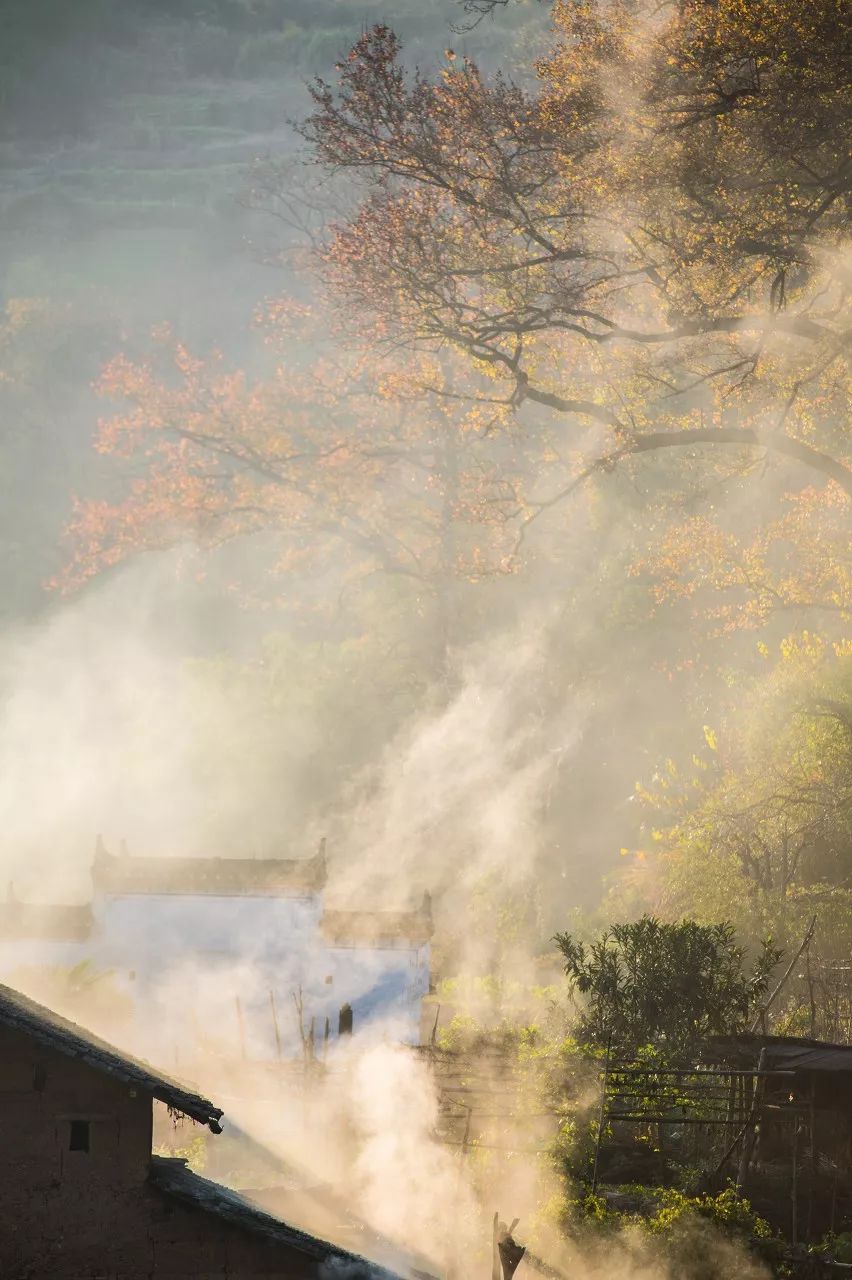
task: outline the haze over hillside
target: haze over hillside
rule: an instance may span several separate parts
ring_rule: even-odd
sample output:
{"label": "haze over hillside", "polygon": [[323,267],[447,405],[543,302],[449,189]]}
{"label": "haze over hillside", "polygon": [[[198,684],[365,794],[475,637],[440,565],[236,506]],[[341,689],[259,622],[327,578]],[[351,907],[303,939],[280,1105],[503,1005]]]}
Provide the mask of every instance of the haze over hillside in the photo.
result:
{"label": "haze over hillside", "polygon": [[290,126],[308,107],[307,81],[330,73],[366,23],[391,19],[406,41],[408,59],[432,66],[448,41],[487,62],[530,45],[543,26],[543,14],[524,8],[461,36],[449,30],[458,13],[453,1],[400,5],[397,12],[345,0],[196,3],[111,3],[89,0],[71,7],[48,1],[13,0],[4,8],[3,103],[0,118],[0,276],[4,301],[40,300],[45,308],[38,336],[11,349],[32,380],[22,420],[18,405],[5,410],[15,465],[7,469],[0,538],[13,563],[2,607],[13,615],[48,608],[41,586],[60,564],[57,539],[69,514],[69,493],[109,484],[88,446],[101,405],[89,392],[100,366],[121,344],[144,344],[149,327],[168,322],[190,344],[225,346],[235,362],[258,360],[258,345],[251,332],[252,315],[265,296],[294,286],[287,266],[270,267],[263,259],[280,254],[295,234],[249,209],[252,166],[264,156],[294,157],[299,142]]}

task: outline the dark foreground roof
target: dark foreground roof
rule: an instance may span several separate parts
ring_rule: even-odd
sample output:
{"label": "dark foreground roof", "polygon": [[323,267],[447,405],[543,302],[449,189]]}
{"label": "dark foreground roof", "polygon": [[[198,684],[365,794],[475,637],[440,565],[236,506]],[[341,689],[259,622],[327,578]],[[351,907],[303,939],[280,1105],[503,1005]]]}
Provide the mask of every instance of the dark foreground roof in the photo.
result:
{"label": "dark foreground roof", "polygon": [[326,863],[323,851],[308,859],[287,860],[277,859],[228,858],[141,857],[109,854],[100,842],[92,866],[92,877],[96,891],[111,894],[177,894],[243,896],[307,896],[321,889],[326,881]]}
{"label": "dark foreground roof", "polygon": [[241,1196],[263,1211],[322,1237],[348,1252],[354,1252],[408,1280],[437,1280],[430,1262],[425,1256],[386,1237],[352,1212],[351,1208],[331,1186],[318,1181],[316,1174],[280,1154],[229,1120],[224,1133],[208,1151],[208,1172],[215,1178],[218,1169],[237,1167],[243,1152],[250,1156],[252,1166],[264,1184],[251,1189],[242,1188]]}
{"label": "dark foreground roof", "polygon": [[741,1063],[744,1059],[751,1063],[757,1060],[761,1050],[765,1050],[764,1059],[766,1066],[791,1071],[841,1073],[852,1073],[852,1046],[812,1040],[804,1038],[749,1034],[716,1037],[710,1042],[711,1052],[716,1056]]}
{"label": "dark foreground roof", "polygon": [[128,1055],[79,1026],[9,987],[0,984],[0,1025],[28,1036],[43,1046],[84,1062],[94,1069],[126,1082],[180,1112],[218,1132],[222,1110],[147,1064]]}
{"label": "dark foreground roof", "polygon": [[214,1215],[235,1227],[265,1238],[272,1244],[290,1249],[323,1263],[331,1263],[344,1267],[347,1280],[398,1280],[395,1274],[366,1259],[297,1229],[261,1209],[235,1191],[199,1176],[187,1168],[184,1160],[154,1156],[151,1163],[150,1180],[159,1190],[189,1207]]}

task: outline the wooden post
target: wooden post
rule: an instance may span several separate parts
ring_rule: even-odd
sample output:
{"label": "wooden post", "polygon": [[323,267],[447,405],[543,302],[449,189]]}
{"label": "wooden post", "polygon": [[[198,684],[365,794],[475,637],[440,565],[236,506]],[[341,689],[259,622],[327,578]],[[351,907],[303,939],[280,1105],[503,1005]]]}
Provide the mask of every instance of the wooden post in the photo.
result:
{"label": "wooden post", "polygon": [[499,1222],[499,1216],[496,1210],[493,1215],[492,1230],[492,1253],[491,1280],[502,1280],[502,1274],[501,1270],[498,1246]]}
{"label": "wooden post", "polygon": [[738,1119],[741,1125],[742,1141],[737,1168],[736,1186],[738,1191],[741,1186],[745,1175],[745,1170],[748,1158],[749,1139],[748,1120],[745,1105],[745,1096],[746,1082],[744,1077],[740,1076],[738,1082]]}
{"label": "wooden post", "polygon": [[269,996],[277,1058],[280,1061],[282,1057],[282,1050],[279,1025],[277,1015],[274,991],[270,988]]}
{"label": "wooden post", "polygon": [[327,1056],[330,1032],[330,1020],[327,1015],[325,1018],[323,1044],[323,1061],[325,1061]]}
{"label": "wooden post", "polygon": [[303,1000],[301,985],[298,990],[298,995],[295,991],[291,992],[296,1014],[298,1031],[302,1047],[303,1057],[303,1064],[307,1066],[309,1059],[309,1048],[307,1036],[304,1027]]}
{"label": "wooden post", "polygon": [[[737,1189],[742,1187],[747,1176],[756,1141],[757,1129],[759,1122],[760,1105],[762,1101],[765,1076],[758,1074],[752,1080],[752,1096],[751,1107],[747,1118],[744,1122],[744,1129],[737,1178]],[[758,1073],[762,1073],[765,1067],[766,1047],[762,1046],[758,1060]]]}
{"label": "wooden post", "polygon": [[809,1243],[812,1237],[812,1224],[817,1165],[815,1127],[815,1079],[812,1075],[810,1085],[809,1108],[809,1124],[810,1134],[809,1157],[809,1173],[808,1204],[806,1230],[806,1238]]}
{"label": "wooden post", "polygon": [[469,1139],[472,1116],[472,1105],[460,1104],[466,1107],[466,1114],[465,1127],[460,1150],[457,1184],[457,1200],[460,1195],[466,1150]]}
{"label": "wooden post", "polygon": [[515,1243],[511,1231],[497,1241],[503,1280],[512,1280],[515,1272],[526,1253],[526,1248]]}
{"label": "wooden post", "polygon": [[746,1081],[744,1076],[741,1074],[738,1080],[738,1118],[741,1124],[746,1124],[747,1114],[745,1100]]}
{"label": "wooden post", "polygon": [[809,1014],[809,1034],[810,1038],[815,1038],[816,1034],[816,1024],[817,1018],[816,1005],[814,991],[814,981],[811,968],[810,953],[809,945],[805,950],[805,973],[808,992]]}
{"label": "wooden post", "polygon": [[736,1078],[732,1073],[729,1078],[728,1091],[728,1096],[726,1112],[726,1120],[728,1124],[733,1124],[735,1120],[736,1086]]}
{"label": "wooden post", "polygon": [[516,1244],[512,1234],[518,1223],[518,1218],[514,1219],[509,1227],[499,1220],[499,1215],[495,1211],[492,1228],[492,1280],[511,1280],[526,1251],[524,1247]]}
{"label": "wooden post", "polygon": [[599,1157],[605,1113],[607,1089],[608,1084],[612,1036],[611,1031],[608,1037],[600,1104],[594,1158],[591,1194],[595,1196],[597,1188]]}
{"label": "wooden post", "polygon": [[799,1118],[797,1112],[793,1118],[792,1159],[791,1219],[791,1242],[795,1247],[797,1243],[798,1229],[798,1140]]}

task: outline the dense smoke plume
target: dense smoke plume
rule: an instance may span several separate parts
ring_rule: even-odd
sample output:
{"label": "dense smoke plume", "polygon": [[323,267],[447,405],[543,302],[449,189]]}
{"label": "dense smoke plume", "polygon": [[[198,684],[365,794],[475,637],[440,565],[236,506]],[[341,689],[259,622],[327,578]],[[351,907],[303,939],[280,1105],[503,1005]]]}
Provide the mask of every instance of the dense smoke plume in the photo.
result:
{"label": "dense smoke plume", "polygon": [[[302,163],[285,116],[308,111],[303,75],[326,74],[354,37],[350,5],[325,6],[320,40],[309,19],[259,33],[143,15],[134,53],[89,34],[51,51],[43,66],[110,65],[97,96],[33,103],[33,90],[18,85],[10,151],[12,229],[1,258],[4,303],[64,292],[56,332],[35,308],[8,306],[0,334],[0,393],[22,480],[2,543],[19,550],[0,649],[0,881],[12,902],[88,903],[96,836],[113,852],[170,857],[304,858],[328,850],[327,907],[399,912],[429,902],[435,923],[435,993],[423,1039],[441,1042],[457,1021],[496,1029],[551,1021],[561,1039],[572,1028],[551,939],[580,906],[597,906],[606,877],[643,834],[631,792],[664,758],[712,746],[736,659],[753,659],[762,614],[733,636],[732,609],[765,606],[772,592],[735,559],[721,610],[694,644],[703,595],[690,584],[692,536],[706,517],[747,543],[800,481],[799,460],[770,464],[752,441],[705,468],[693,445],[686,468],[669,455],[617,465],[630,432],[632,383],[660,382],[659,402],[637,394],[641,430],[670,425],[672,379],[689,376],[688,410],[702,413],[710,359],[699,338],[680,363],[664,342],[632,364],[608,334],[573,364],[564,358],[562,328],[531,369],[561,391],[563,374],[586,379],[593,426],[551,412],[564,396],[488,380],[478,366],[472,383],[486,394],[467,426],[498,471],[522,437],[530,472],[475,492],[468,506],[486,516],[462,536],[485,541],[498,519],[508,554],[480,577],[455,563],[452,535],[445,536],[440,570],[375,558],[371,536],[405,493],[420,500],[411,545],[437,545],[435,514],[463,507],[464,484],[448,499],[414,447],[359,513],[351,547],[370,546],[362,576],[334,563],[344,519],[307,530],[301,540],[328,539],[324,570],[271,574],[275,537],[240,537],[207,555],[182,526],[172,548],[135,556],[67,598],[41,588],[60,572],[73,496],[119,504],[145,462],[100,457],[89,446],[99,412],[90,391],[102,365],[121,350],[148,360],[151,325],[163,321],[191,351],[217,346],[260,378],[271,364],[250,318],[275,286],[262,257],[284,265],[283,294],[305,287],[289,273],[329,211],[298,206],[259,209],[248,175],[258,156],[273,155],[286,175]],[[698,1254],[716,1279],[760,1274],[736,1249],[690,1227],[673,1259],[629,1229],[596,1249],[556,1231],[571,1192],[551,1148],[565,1119],[542,1100],[542,1073],[522,1077],[502,1059],[475,1061],[483,1120],[472,1139],[429,1066],[391,1015],[326,1049],[273,1062],[264,1038],[242,1028],[245,1009],[267,1010],[270,994],[258,960],[272,940],[261,933],[238,963],[188,954],[158,981],[155,1017],[135,1021],[125,991],[88,999],[34,962],[5,978],[118,1044],[191,1081],[224,1107],[239,1168],[215,1172],[270,1196],[290,1173],[308,1195],[269,1206],[306,1228],[358,1245],[338,1206],[370,1228],[368,1251],[379,1261],[461,1278],[490,1268],[491,1213],[523,1218],[518,1235],[564,1274],[584,1280],[659,1280]],[[527,83],[545,23],[529,6],[507,6],[504,28],[475,27],[442,59],[433,44],[435,15],[412,5],[406,66],[420,58],[444,77],[470,51],[487,65],[521,58]],[[651,67],[635,57],[636,80],[605,76],[601,109],[629,124]],[[304,1045],[301,969],[282,966],[287,1040]],[[625,250],[628,214],[617,207],[597,246],[604,260]],[[580,1125],[593,1123],[598,1084],[592,1071],[569,1100]],[[778,643],[791,613],[808,622],[810,602],[793,593],[764,633]],[[766,341],[777,387],[797,371],[789,350]],[[669,299],[642,297],[644,326],[669,324]],[[634,297],[625,290],[608,323],[629,328]],[[607,154],[627,171],[635,160],[626,132]],[[599,397],[627,402],[615,432]],[[548,297],[573,283],[562,255]],[[688,532],[662,546],[673,512]],[[179,1057],[173,1045],[188,1025],[193,1047]],[[324,332],[316,352],[333,364],[333,341]],[[115,92],[127,60],[135,69],[126,93]],[[659,560],[670,572],[671,608],[659,581]],[[739,402],[732,395],[727,429],[739,430]],[[771,391],[766,419],[777,436],[777,412]],[[847,606],[830,583],[833,617]],[[280,71],[298,41],[302,60]],[[169,1134],[170,1151],[194,1135]],[[203,1155],[216,1168],[214,1138]]]}

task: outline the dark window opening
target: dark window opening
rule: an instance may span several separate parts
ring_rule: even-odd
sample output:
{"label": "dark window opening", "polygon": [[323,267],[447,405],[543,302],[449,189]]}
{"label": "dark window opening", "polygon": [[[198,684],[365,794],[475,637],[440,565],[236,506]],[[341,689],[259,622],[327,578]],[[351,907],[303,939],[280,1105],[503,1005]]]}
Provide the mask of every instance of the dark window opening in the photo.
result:
{"label": "dark window opening", "polygon": [[72,1120],[70,1123],[70,1133],[69,1150],[74,1151],[89,1152],[90,1148],[90,1122],[86,1120]]}
{"label": "dark window opening", "polygon": [[353,1011],[350,1004],[346,1003],[339,1010],[338,1036],[351,1035],[353,1032]]}
{"label": "dark window opening", "polygon": [[33,1087],[34,1091],[43,1092],[46,1086],[46,1067],[42,1064],[35,1064],[33,1071]]}

